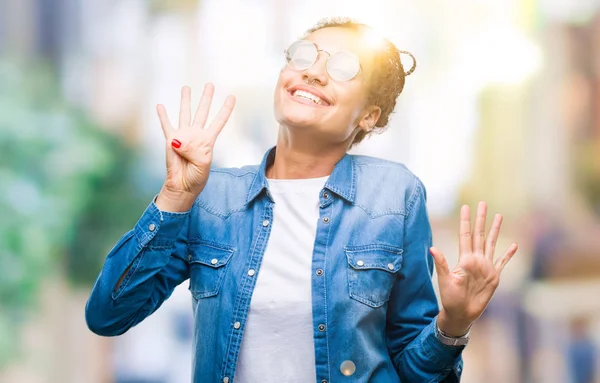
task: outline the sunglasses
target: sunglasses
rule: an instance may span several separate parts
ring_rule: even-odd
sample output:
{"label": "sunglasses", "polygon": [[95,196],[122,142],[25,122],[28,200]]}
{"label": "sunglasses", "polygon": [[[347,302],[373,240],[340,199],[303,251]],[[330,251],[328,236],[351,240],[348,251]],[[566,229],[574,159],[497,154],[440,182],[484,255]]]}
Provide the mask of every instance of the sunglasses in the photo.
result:
{"label": "sunglasses", "polygon": [[361,68],[359,60],[353,53],[346,51],[339,51],[332,54],[326,51],[319,49],[313,42],[306,40],[299,40],[292,44],[284,51],[287,63],[292,68],[302,71],[308,69],[314,65],[318,59],[319,52],[325,52],[328,56],[326,63],[326,68],[327,72],[332,79],[336,81],[348,81],[352,79],[357,75]]}

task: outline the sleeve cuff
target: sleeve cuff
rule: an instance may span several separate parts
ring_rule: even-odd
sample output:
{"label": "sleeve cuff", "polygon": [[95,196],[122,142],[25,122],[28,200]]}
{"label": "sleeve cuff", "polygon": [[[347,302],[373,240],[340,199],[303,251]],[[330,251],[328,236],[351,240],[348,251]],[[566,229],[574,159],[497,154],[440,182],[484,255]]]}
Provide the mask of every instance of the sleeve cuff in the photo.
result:
{"label": "sleeve cuff", "polygon": [[137,240],[142,248],[147,246],[156,247],[172,247],[180,231],[185,224],[189,216],[189,212],[166,212],[159,210],[153,201],[146,209],[135,226],[134,232]]}
{"label": "sleeve cuff", "polygon": [[424,350],[430,357],[434,363],[441,365],[448,365],[451,370],[460,359],[461,354],[465,347],[466,346],[449,346],[442,343],[438,338],[436,334],[435,328],[437,321],[437,316],[432,321],[430,325],[427,326],[425,330],[426,334],[423,338],[422,346]]}

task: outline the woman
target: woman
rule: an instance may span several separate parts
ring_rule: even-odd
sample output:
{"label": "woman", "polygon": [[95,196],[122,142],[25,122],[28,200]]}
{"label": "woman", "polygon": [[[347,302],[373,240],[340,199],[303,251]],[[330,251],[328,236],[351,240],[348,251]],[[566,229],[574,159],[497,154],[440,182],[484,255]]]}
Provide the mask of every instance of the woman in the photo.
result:
{"label": "woman", "polygon": [[[469,327],[481,315],[497,286],[501,270],[518,249],[514,243],[496,262],[493,257],[502,217],[496,215],[486,238],[486,204],[480,203],[472,230],[468,205],[460,213],[460,260],[451,272],[441,251],[431,247],[431,231],[426,210],[424,185],[403,165],[369,157],[348,155],[347,150],[377,128],[385,127],[406,78],[397,49],[388,41],[378,47],[364,42],[371,32],[368,27],[344,19],[320,23],[286,51],[287,65],[281,70],[276,88],[274,109],[279,128],[276,147],[267,152],[260,166],[250,166],[239,169],[210,169],[214,143],[236,103],[230,95],[214,121],[204,130],[214,89],[207,84],[193,121],[190,114],[190,88],[183,87],[178,129],[172,128],[163,106],[157,108],[167,143],[167,176],[160,193],[143,214],[134,229],[124,235],[109,254],[85,309],[89,329],[102,336],[120,335],[155,311],[178,284],[189,278],[194,310],[194,382],[458,382],[462,371],[461,352],[467,343]],[[442,305],[439,310],[431,279],[434,256]]]}

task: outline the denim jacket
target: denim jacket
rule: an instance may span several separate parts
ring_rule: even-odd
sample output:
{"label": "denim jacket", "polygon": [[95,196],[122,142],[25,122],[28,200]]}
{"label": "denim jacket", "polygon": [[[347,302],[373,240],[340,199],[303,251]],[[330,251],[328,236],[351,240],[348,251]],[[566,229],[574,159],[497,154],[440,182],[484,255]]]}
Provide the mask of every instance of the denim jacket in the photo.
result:
{"label": "denim jacket", "polygon": [[[439,310],[431,278],[433,266],[428,250],[432,242],[424,185],[404,165],[370,157],[346,154],[336,165],[319,195],[320,209],[312,260],[312,306],[316,382],[416,382],[459,382],[462,369],[462,347],[445,346],[436,338],[435,321]],[[206,186],[188,213],[162,212],[151,202],[133,229],[125,234],[109,253],[87,303],[85,313],[88,326],[96,335],[111,336],[122,334],[158,309],[177,285],[188,280],[193,303],[194,323],[193,382],[235,382],[236,365],[252,295],[270,233],[274,204],[269,193],[265,171],[274,158],[274,147],[265,156],[261,165],[230,169],[212,169]],[[118,289],[118,280],[130,266]]]}

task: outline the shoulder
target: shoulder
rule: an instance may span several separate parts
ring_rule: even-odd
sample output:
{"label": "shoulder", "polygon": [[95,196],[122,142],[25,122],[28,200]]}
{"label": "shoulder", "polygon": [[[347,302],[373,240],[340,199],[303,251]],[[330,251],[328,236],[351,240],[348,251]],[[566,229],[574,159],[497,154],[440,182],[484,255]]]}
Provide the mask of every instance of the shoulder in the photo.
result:
{"label": "shoulder", "polygon": [[245,208],[248,191],[259,169],[259,165],[250,165],[237,168],[215,168],[211,169],[206,186],[197,199],[195,205],[210,213],[221,216],[227,216],[236,211],[239,211]]}
{"label": "shoulder", "polygon": [[356,173],[355,178],[357,193],[357,202],[364,206],[369,206],[378,211],[405,215],[409,213],[415,203],[426,198],[425,184],[403,163],[397,162],[369,156],[359,155],[352,155]]}

